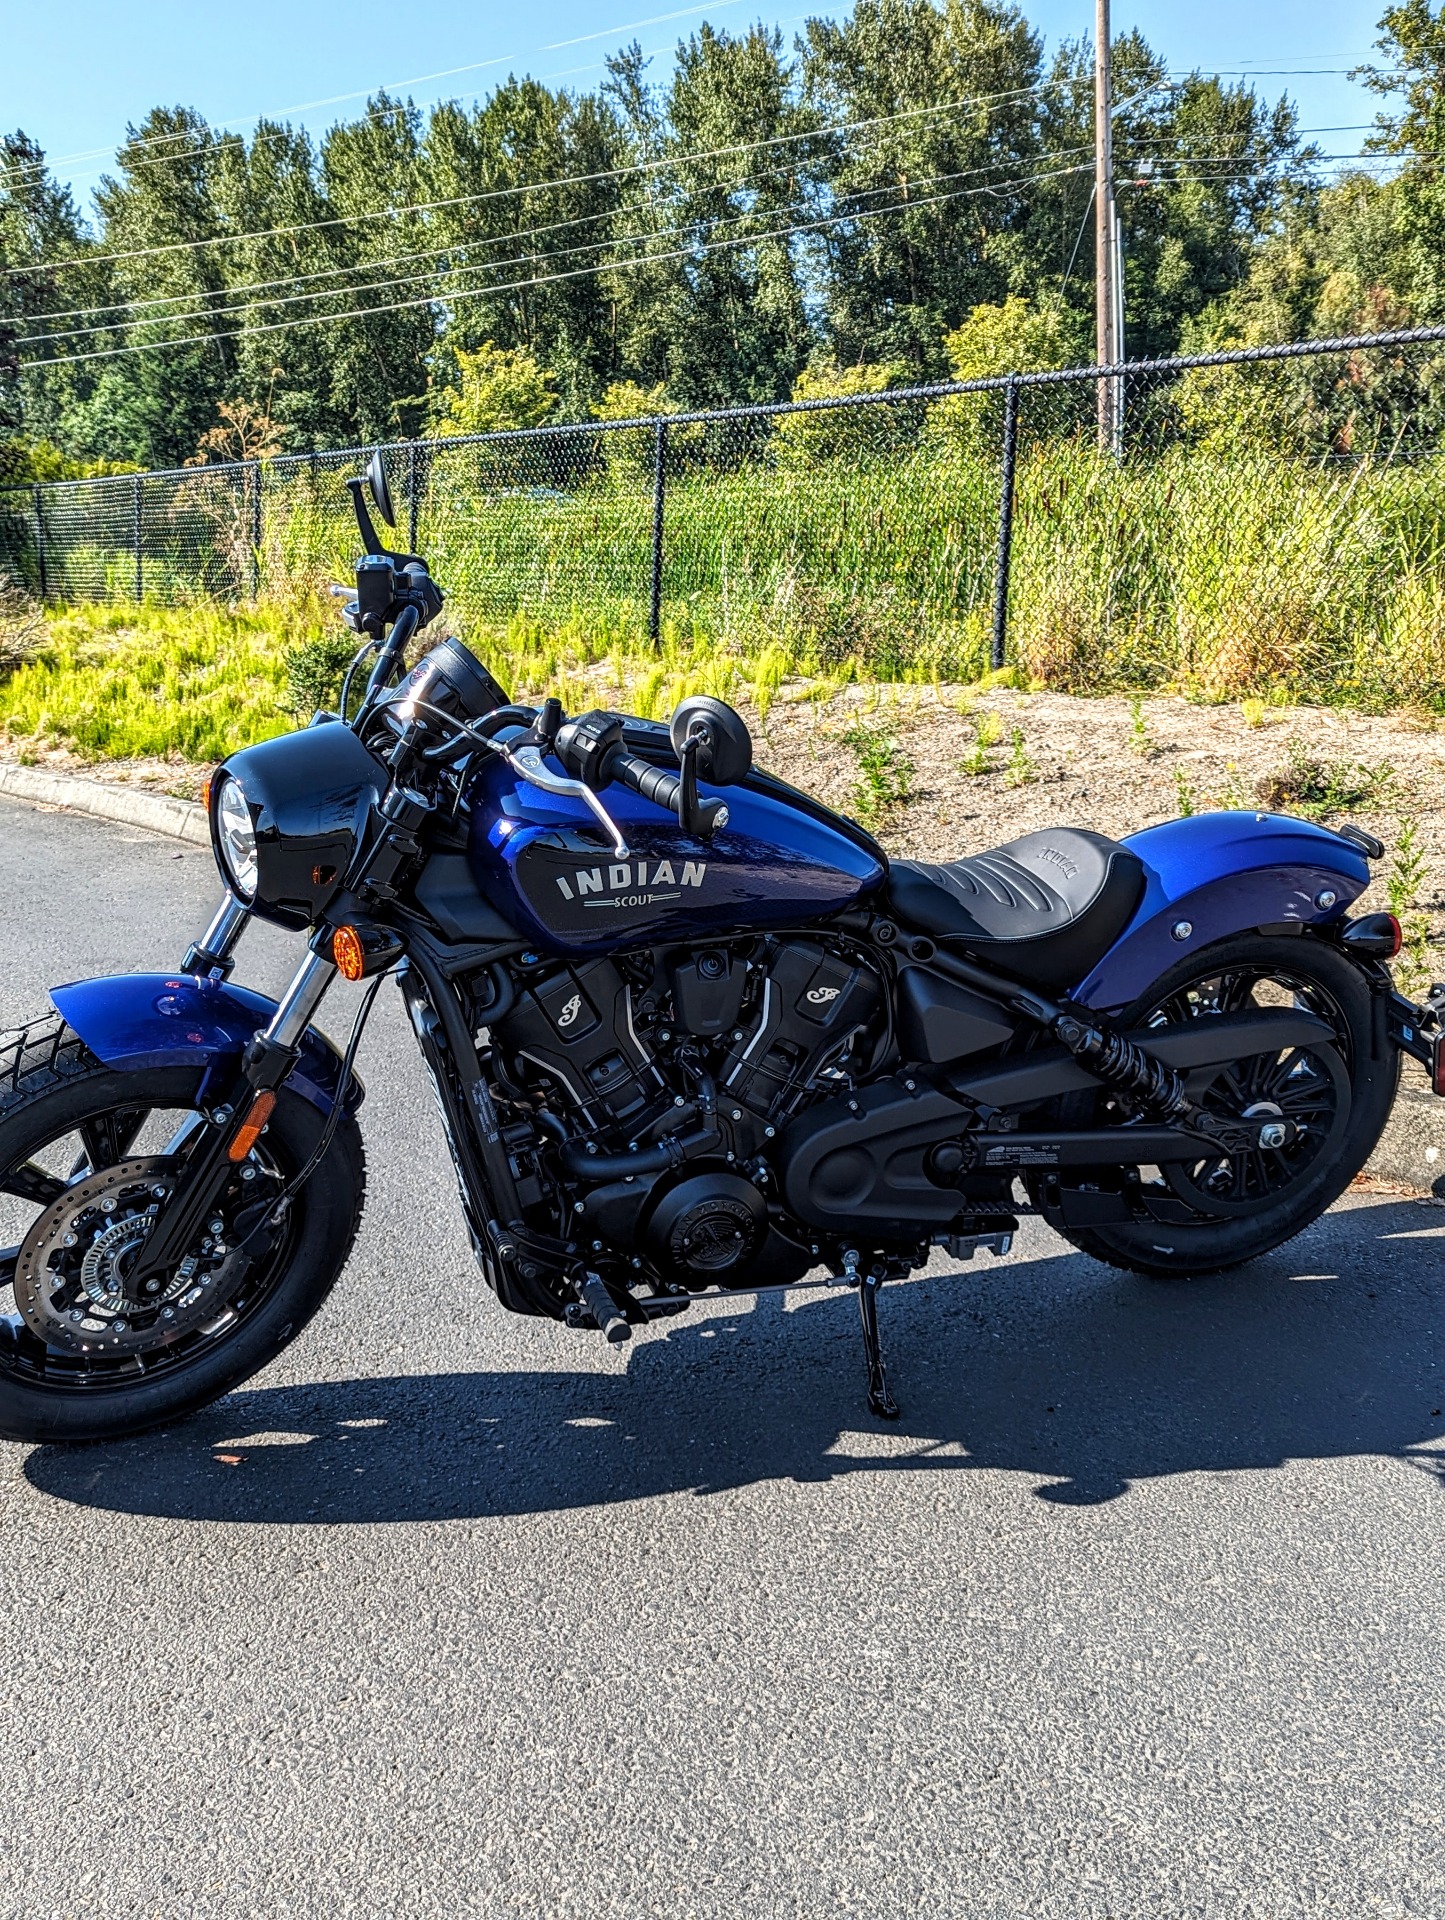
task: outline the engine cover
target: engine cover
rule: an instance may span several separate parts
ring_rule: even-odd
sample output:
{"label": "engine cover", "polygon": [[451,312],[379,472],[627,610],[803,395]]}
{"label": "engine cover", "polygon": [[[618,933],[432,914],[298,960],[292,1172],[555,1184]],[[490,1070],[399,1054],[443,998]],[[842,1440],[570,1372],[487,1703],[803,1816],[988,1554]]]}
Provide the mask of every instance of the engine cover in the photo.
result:
{"label": "engine cover", "polygon": [[799,939],[782,943],[768,961],[751,1029],[728,1056],[720,1079],[727,1093],[757,1113],[770,1116],[788,1106],[790,1097],[810,1085],[816,1073],[843,1049],[848,1038],[872,1019],[880,1003],[881,989],[877,976],[868,968],[841,957],[816,941]]}
{"label": "engine cover", "polygon": [[760,1191],[749,1181],[719,1168],[696,1172],[668,1187],[654,1205],[645,1227],[644,1246],[650,1260],[667,1278],[696,1292],[711,1286],[748,1288],[789,1283],[801,1277],[810,1264],[811,1254],[783,1237],[770,1223],[767,1206]]}
{"label": "engine cover", "polygon": [[663,1087],[662,1078],[634,1028],[631,989],[611,961],[603,959],[551,972],[521,993],[513,1010],[494,1028],[494,1037],[508,1053],[542,1071],[577,1109],[597,1127],[634,1125]]}
{"label": "engine cover", "polygon": [[970,1125],[973,1110],[936,1089],[920,1084],[912,1092],[893,1079],[820,1103],[793,1121],[778,1143],[777,1162],[785,1204],[795,1217],[831,1234],[855,1232],[902,1240],[945,1227],[968,1210],[966,1198],[955,1188],[942,1187],[929,1177],[928,1151],[941,1142],[960,1139]]}

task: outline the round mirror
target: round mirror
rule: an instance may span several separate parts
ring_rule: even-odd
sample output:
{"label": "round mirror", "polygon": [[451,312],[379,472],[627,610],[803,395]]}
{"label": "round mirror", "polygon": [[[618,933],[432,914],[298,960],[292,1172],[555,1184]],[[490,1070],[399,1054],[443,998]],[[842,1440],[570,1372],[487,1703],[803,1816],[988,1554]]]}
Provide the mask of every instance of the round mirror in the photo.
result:
{"label": "round mirror", "polygon": [[696,695],[683,700],[674,711],[669,730],[673,748],[680,754],[684,742],[693,735],[700,739],[696,762],[698,777],[717,785],[734,785],[744,780],[752,767],[753,755],[751,736],[743,718],[723,701],[709,696]]}
{"label": "round mirror", "polygon": [[388,526],[394,527],[396,522],[381,452],[378,448],[373,454],[368,464],[366,475],[368,485],[378,513]]}

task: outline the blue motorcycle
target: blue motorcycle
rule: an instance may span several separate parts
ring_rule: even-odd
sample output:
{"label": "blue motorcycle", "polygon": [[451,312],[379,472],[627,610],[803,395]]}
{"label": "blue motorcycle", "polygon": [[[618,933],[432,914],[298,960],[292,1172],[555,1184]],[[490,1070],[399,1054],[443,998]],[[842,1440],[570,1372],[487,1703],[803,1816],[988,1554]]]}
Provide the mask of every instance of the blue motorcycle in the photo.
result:
{"label": "blue motorcycle", "polygon": [[[619,1340],[708,1296],[797,1286],[821,1271],[859,1297],[870,1409],[896,1417],[879,1350],[877,1293],[943,1248],[955,1260],[1004,1251],[1025,1212],[1103,1262],[1161,1278],[1234,1267],[1277,1247],[1321,1215],[1364,1164],[1390,1113],[1403,1051],[1423,1061],[1441,1091],[1439,1019],[1392,990],[1399,927],[1389,914],[1350,915],[1383,848],[1366,832],[1230,811],[1177,820],[1117,842],[1083,829],[1053,828],[944,865],[891,860],[863,829],[755,767],[745,722],[718,699],[684,699],[667,727],[606,712],[516,705],[459,639],[444,638],[407,670],[406,648],[443,605],[422,558],[383,547],[364,495],[395,525],[380,459],[349,485],[364,548],[345,618],[362,641],[335,714],[227,758],[208,786],[209,828],[226,893],[212,923],[172,973],[96,979],[55,989],[52,1016],[6,1036],[0,1056],[0,1192],[32,1215],[0,1266],[14,1304],[0,1319],[0,1435],[36,1442],[114,1438],[184,1416],[260,1370],[308,1323],[342,1271],[361,1218],[365,1179],[355,1048],[381,979],[394,975],[430,1073],[480,1273],[504,1307]],[[236,942],[253,918],[293,930],[305,953],[279,1004],[232,983]],[[336,974],[370,983],[343,1051],[311,1024]]]}

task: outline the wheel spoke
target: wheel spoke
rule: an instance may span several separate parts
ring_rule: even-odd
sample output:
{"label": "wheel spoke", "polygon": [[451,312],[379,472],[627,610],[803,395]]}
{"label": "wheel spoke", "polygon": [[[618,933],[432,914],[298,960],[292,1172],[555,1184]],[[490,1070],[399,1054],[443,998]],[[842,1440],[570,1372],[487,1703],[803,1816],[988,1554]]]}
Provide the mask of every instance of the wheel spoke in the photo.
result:
{"label": "wheel spoke", "polygon": [[33,1202],[43,1207],[49,1206],[64,1192],[66,1183],[58,1176],[48,1173],[34,1161],[26,1161],[0,1175],[0,1190],[8,1195]]}
{"label": "wheel spoke", "polygon": [[98,1171],[121,1160],[141,1129],[147,1114],[146,1108],[117,1109],[84,1122],[79,1129],[85,1153],[85,1164],[90,1171]]}

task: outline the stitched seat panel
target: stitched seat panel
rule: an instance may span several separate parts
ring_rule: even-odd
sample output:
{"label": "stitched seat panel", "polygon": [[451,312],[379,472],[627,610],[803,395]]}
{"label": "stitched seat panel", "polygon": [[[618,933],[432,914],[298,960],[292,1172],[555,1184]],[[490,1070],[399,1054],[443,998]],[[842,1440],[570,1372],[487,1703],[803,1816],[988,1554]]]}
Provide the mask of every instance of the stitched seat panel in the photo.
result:
{"label": "stitched seat panel", "polygon": [[1116,940],[1134,911],[1145,884],[1142,864],[1128,848],[1088,830],[1061,828],[1029,834],[999,847],[949,863],[895,862],[890,869],[890,893],[899,916],[915,928],[971,948],[1021,979],[1058,990],[1078,983]]}

